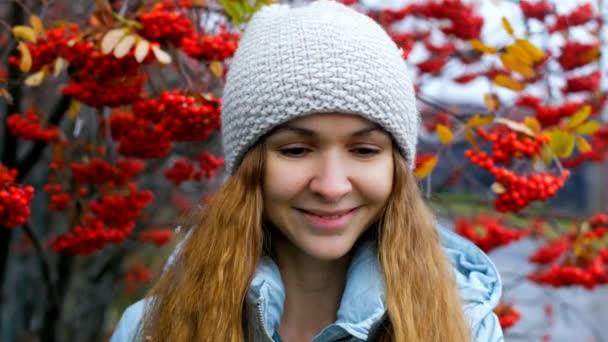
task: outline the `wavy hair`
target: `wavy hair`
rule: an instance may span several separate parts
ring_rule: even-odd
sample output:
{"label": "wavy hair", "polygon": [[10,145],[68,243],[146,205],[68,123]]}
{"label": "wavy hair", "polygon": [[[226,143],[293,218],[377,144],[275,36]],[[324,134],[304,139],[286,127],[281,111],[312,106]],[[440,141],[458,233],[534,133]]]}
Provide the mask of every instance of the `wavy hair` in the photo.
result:
{"label": "wavy hair", "polygon": [[[146,339],[154,341],[219,341],[240,342],[246,339],[248,326],[244,312],[247,291],[258,263],[264,253],[265,239],[269,238],[263,226],[263,201],[262,184],[265,161],[265,145],[262,140],[247,153],[238,169],[214,195],[210,203],[200,212],[190,236],[184,243],[172,266],[162,274],[151,291],[141,332]],[[465,321],[453,273],[441,247],[432,214],[424,202],[415,179],[402,157],[393,151],[395,169],[393,191],[378,223],[372,226],[379,230],[372,235],[376,239],[379,262],[385,276],[388,322],[380,332],[378,341],[444,341],[469,342],[469,329]]]}

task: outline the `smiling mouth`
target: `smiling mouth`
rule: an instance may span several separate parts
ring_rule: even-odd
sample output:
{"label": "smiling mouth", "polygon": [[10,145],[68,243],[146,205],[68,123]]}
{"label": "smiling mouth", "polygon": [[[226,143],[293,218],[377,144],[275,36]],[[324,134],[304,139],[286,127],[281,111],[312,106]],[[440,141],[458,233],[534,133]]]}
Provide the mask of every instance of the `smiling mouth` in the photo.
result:
{"label": "smiling mouth", "polygon": [[334,211],[309,210],[298,208],[294,208],[297,210],[306,214],[312,215],[327,219],[334,219],[339,218],[356,210],[359,207],[355,207],[353,208],[344,210]]}

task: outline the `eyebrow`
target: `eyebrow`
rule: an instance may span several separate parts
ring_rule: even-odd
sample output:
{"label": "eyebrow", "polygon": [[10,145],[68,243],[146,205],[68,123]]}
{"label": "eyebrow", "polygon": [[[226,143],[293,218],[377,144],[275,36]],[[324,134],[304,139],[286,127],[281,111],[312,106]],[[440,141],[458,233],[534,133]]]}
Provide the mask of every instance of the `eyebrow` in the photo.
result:
{"label": "eyebrow", "polygon": [[[282,131],[290,131],[302,135],[312,137],[318,136],[317,132],[313,130],[305,128],[295,126],[286,124],[281,126],[277,129],[275,133],[278,133]],[[382,130],[377,124],[372,126],[368,126],[351,133],[351,136],[355,137],[359,137],[367,135],[372,132]]]}

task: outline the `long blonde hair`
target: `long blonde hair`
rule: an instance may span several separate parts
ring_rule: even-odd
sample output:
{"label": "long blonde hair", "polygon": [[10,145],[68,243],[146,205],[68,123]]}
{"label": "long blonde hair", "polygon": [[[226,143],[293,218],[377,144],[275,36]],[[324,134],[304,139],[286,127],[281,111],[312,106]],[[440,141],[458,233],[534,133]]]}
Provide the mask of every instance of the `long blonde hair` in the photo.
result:
{"label": "long blonde hair", "polygon": [[[201,211],[197,224],[184,244],[172,267],[163,273],[151,291],[142,333],[154,341],[219,341],[242,342],[246,335],[243,312],[248,288],[264,249],[265,232],[263,226],[262,184],[265,156],[264,142],[260,142],[247,153],[238,169],[214,195],[212,201]],[[415,179],[401,156],[394,151],[395,166],[393,191],[377,227],[377,246],[379,261],[385,277],[388,323],[380,333],[379,341],[442,341],[465,342],[470,340],[453,274],[440,244],[431,213],[423,201]]]}

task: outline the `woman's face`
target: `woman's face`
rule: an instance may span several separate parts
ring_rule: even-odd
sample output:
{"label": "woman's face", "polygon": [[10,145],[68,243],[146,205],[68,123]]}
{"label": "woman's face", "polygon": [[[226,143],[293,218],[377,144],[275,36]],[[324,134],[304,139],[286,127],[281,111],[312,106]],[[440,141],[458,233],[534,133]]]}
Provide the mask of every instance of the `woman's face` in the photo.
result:
{"label": "woman's face", "polygon": [[359,116],[333,113],[311,115],[293,120],[281,126],[266,138],[266,165],[264,177],[264,199],[265,217],[277,227],[294,247],[311,257],[322,260],[334,260],[346,255],[363,232],[377,219],[391,192],[393,180],[392,142],[390,136],[377,125]]}

